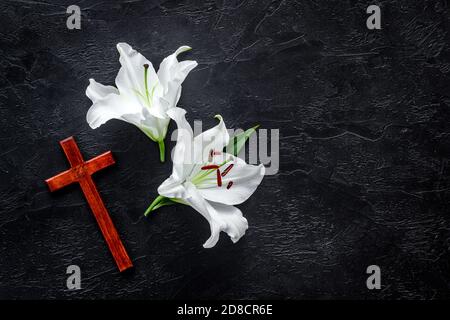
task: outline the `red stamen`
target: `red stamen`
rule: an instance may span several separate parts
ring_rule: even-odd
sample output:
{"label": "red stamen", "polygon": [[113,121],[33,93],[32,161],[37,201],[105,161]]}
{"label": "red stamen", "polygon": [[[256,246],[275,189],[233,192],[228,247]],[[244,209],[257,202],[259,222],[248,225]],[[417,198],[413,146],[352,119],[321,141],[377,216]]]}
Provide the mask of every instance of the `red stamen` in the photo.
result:
{"label": "red stamen", "polygon": [[232,187],[233,183],[233,181],[229,181],[227,187],[227,189],[230,189]]}
{"label": "red stamen", "polygon": [[217,183],[220,188],[222,185],[222,181],[221,177],[220,170],[215,171],[217,172]]}
{"label": "red stamen", "polygon": [[211,162],[214,154],[214,150],[212,148],[209,153],[208,162]]}
{"label": "red stamen", "polygon": [[223,178],[226,174],[228,174],[231,169],[233,168],[234,164],[230,164],[222,173],[221,175],[222,175]]}
{"label": "red stamen", "polygon": [[201,170],[208,170],[213,169],[217,169],[220,167],[217,165],[208,165],[201,167]]}

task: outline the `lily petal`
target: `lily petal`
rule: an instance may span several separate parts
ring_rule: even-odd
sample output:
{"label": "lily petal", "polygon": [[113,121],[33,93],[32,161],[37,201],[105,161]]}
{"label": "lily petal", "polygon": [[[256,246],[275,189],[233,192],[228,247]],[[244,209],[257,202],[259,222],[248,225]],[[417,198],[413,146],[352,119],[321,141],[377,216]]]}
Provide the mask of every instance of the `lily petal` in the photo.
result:
{"label": "lily petal", "polygon": [[184,200],[205,217],[208,221],[210,225],[211,235],[208,240],[203,244],[204,248],[211,248],[215,246],[219,239],[220,232],[224,231],[230,236],[231,240],[235,243],[243,236],[248,228],[248,222],[243,216],[241,211],[237,207],[207,201],[202,197],[195,187],[191,183],[187,182],[185,185],[187,197]]}
{"label": "lily petal", "polygon": [[190,71],[195,68],[199,64],[195,61],[187,60],[180,62],[178,61],[177,56],[181,53],[192,49],[188,46],[181,46],[172,54],[167,57],[161,62],[157,75],[161,84],[166,88],[164,93],[166,95],[169,82],[176,81],[179,86],[183,82]]}
{"label": "lily petal", "polygon": [[[195,68],[198,65],[196,61],[182,61],[173,66],[168,73],[169,74],[163,76],[164,72],[161,72],[162,76],[164,80],[160,80],[161,84],[164,89],[161,99],[167,103],[165,110],[176,106],[181,95],[182,86],[181,85],[191,70]],[[161,69],[157,71],[159,76]],[[170,79],[167,82],[166,79]]]}
{"label": "lily petal", "polygon": [[144,78],[145,70],[144,65],[148,65],[147,78],[149,88],[151,88],[158,82],[158,78],[151,62],[138,52],[126,43],[118,43],[117,48],[120,54],[119,60],[121,65],[121,67],[116,77],[115,83],[121,94],[127,94],[131,92],[145,94],[145,76]]}
{"label": "lily petal", "polygon": [[156,117],[151,114],[148,109],[144,108],[142,111],[143,119],[139,122],[141,127],[142,127],[149,131],[153,137],[155,141],[161,140],[165,138],[170,120],[168,117],[164,118]]}
{"label": "lily petal", "polygon": [[183,199],[187,198],[186,191],[185,187],[181,184],[180,183],[177,178],[172,175],[163,182],[158,188],[158,193],[162,196],[169,198],[174,198]]}
{"label": "lily petal", "polygon": [[[163,119],[167,117],[158,97],[154,95],[154,91],[163,92],[157,75],[150,61],[126,43],[118,43],[117,48],[120,54],[119,60],[121,64],[121,67],[116,77],[116,85],[121,95],[128,101],[135,104],[141,104],[142,109],[148,109],[148,113],[155,117]],[[147,79],[145,79],[146,69],[147,67]],[[145,85],[147,80],[147,88]]]}
{"label": "lily petal", "polygon": [[159,83],[156,89],[156,95],[160,101],[154,101],[155,107],[151,108],[150,112],[156,116],[159,117],[164,114],[167,110],[176,106],[181,96],[181,85],[191,70],[195,68],[198,65],[196,61],[192,61],[188,60],[180,62],[178,61],[177,56],[179,53],[192,49],[187,46],[182,46],[172,54],[164,59],[161,63],[157,74],[159,81]]}
{"label": "lily petal", "polygon": [[99,100],[104,99],[107,95],[112,94],[119,94],[119,93],[118,89],[113,86],[106,86],[101,84],[92,79],[93,78],[89,79],[89,85],[86,90],[86,94],[89,99],[94,103],[98,101]]}
{"label": "lily petal", "polygon": [[192,157],[193,137],[193,133],[192,129],[185,117],[187,111],[181,108],[176,107],[168,110],[167,114],[170,118],[176,122],[177,126],[177,142],[173,152],[173,165],[172,176],[176,181],[183,182],[192,170],[194,164]]}
{"label": "lily petal", "polygon": [[[219,115],[214,116],[219,119],[219,123],[214,127],[210,129],[205,131],[194,138],[194,149],[193,151],[195,156],[194,159],[195,164],[202,164],[208,162],[209,155],[211,150],[218,151],[222,151],[225,146],[228,145],[230,137],[222,117]],[[193,175],[197,174],[199,166],[197,166],[196,170],[192,172],[192,176]]]}
{"label": "lily petal", "polygon": [[174,82],[169,82],[167,88],[166,87],[168,93],[166,95],[162,96],[159,98],[160,112],[163,112],[168,110],[176,106],[181,96],[181,85],[178,84]]}
{"label": "lily petal", "polygon": [[[242,236],[244,236],[246,231],[248,228],[248,222],[246,218],[242,214],[241,210],[233,206],[219,203],[209,202],[209,203],[216,213],[213,216],[215,221],[218,221],[220,226],[221,226],[220,231],[226,232],[234,243],[238,242]],[[210,246],[209,247],[209,243],[205,243],[203,247],[208,248],[213,247],[215,243]]]}
{"label": "lily petal", "polygon": [[[240,204],[247,200],[255,191],[263,179],[265,172],[265,167],[261,164],[258,166],[250,165],[238,157],[234,157],[231,155],[226,155],[234,160],[231,161],[222,166],[220,171],[224,173],[227,168],[232,165],[231,169],[222,178],[222,187],[217,185],[214,173],[211,178],[197,185],[199,193],[207,200],[225,204],[228,205],[235,205]],[[230,182],[231,185],[228,189],[227,187]]]}
{"label": "lily petal", "polygon": [[[139,118],[140,108],[137,104],[130,104],[126,105],[123,101],[116,88],[109,86],[104,86],[92,79],[90,79],[90,83],[86,90],[86,95],[91,99],[93,103],[86,115],[86,119],[91,128],[95,129],[111,119],[120,119],[135,124],[130,118]],[[129,119],[126,119],[126,115],[129,115]]]}

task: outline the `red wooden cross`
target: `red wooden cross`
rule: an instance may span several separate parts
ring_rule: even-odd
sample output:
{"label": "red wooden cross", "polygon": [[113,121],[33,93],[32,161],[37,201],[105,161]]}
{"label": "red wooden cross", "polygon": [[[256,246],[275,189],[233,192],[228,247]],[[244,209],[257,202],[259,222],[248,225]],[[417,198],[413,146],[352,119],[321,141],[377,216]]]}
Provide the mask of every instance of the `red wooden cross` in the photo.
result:
{"label": "red wooden cross", "polygon": [[55,191],[68,185],[77,182],[79,183],[111,252],[120,271],[121,272],[132,267],[132,263],[122,243],[114,225],[92,179],[91,175],[98,171],[115,163],[111,151],[102,154],[90,160],[85,162],[73,137],[70,137],[59,142],[72,168],[46,180],[46,182],[51,192]]}

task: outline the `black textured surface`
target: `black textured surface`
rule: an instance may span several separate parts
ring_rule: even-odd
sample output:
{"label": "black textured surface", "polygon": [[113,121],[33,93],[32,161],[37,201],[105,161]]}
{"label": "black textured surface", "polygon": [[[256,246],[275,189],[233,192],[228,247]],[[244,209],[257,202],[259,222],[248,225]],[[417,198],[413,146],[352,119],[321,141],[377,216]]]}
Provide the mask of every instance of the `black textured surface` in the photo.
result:
{"label": "black textured surface", "polygon": [[[366,27],[366,9],[373,1],[208,1],[53,1],[0,1],[0,298],[371,298],[449,298],[450,184],[450,81],[449,14],[448,1],[381,1],[383,30],[369,31]],[[84,121],[90,102],[84,94],[90,76],[105,84],[112,84],[119,67],[116,42],[126,41],[158,65],[162,58],[184,43],[194,48],[182,58],[196,59],[200,65],[188,76],[180,103],[188,112],[188,120],[202,119],[205,127],[215,124],[213,116],[221,112],[229,127],[247,128],[259,122],[263,128],[280,128],[280,174],[266,177],[254,196],[240,207],[251,225],[246,235],[234,246],[224,233],[215,249],[201,248],[209,233],[208,223],[192,209],[181,205],[163,208],[147,220],[142,214],[156,194],[156,187],[169,175],[172,163],[159,164],[157,146],[131,125],[114,120],[94,131]],[[69,166],[57,142],[74,134],[86,159],[111,149],[118,163],[95,176],[95,180],[136,267],[128,274],[119,274],[78,186],[74,186],[50,195],[43,181]],[[65,286],[67,265],[78,264],[82,271],[82,291],[68,291]],[[382,290],[369,291],[365,285],[367,265],[378,264],[382,272]],[[82,8],[82,30],[66,29],[66,7],[76,3]]]}

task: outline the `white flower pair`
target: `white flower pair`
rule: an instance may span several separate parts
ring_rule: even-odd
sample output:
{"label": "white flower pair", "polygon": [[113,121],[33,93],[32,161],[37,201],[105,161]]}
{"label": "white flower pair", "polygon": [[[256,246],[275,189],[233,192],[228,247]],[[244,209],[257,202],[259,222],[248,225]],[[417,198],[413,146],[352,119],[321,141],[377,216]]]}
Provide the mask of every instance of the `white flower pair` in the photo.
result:
{"label": "white flower pair", "polygon": [[247,200],[254,192],[264,176],[265,170],[263,165],[253,166],[234,155],[227,153],[224,148],[229,145],[230,137],[221,116],[217,116],[219,124],[195,137],[190,126],[185,117],[186,110],[176,107],[181,94],[181,85],[189,72],[198,65],[195,61],[177,61],[177,55],[191,48],[184,45],[163,60],[157,73],[150,62],[126,43],[119,43],[117,47],[120,54],[121,67],[115,81],[117,87],[101,85],[91,78],[86,93],[93,103],[87,114],[87,121],[93,130],[111,119],[120,119],[137,126],[151,139],[159,144],[161,161],[164,161],[164,141],[170,119],[174,120],[178,127],[176,144],[173,155],[173,168],[171,176],[158,187],[159,196],[147,210],[146,214],[162,206],[176,202],[190,205],[207,219],[210,225],[211,235],[204,245],[205,248],[211,248],[218,242],[220,231],[226,232],[235,243],[245,234],[248,227],[247,221],[240,210],[233,206]]}

